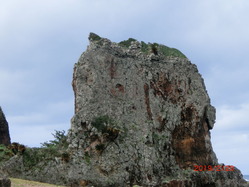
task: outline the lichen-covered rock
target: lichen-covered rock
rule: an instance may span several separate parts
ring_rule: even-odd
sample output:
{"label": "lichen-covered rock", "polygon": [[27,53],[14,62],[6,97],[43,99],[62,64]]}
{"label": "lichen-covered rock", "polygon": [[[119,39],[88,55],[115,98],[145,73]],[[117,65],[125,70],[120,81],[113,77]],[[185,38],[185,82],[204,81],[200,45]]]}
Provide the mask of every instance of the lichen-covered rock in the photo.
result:
{"label": "lichen-covered rock", "polygon": [[[218,162],[212,147],[210,139],[210,131],[213,127],[215,122],[215,108],[211,105],[203,80],[196,67],[178,50],[157,44],[148,44],[131,39],[118,43],[114,43],[91,32],[89,38],[90,44],[75,65],[72,84],[75,96],[75,114],[71,121],[71,127],[68,134],[68,141],[69,145],[65,155],[46,158],[39,150],[29,150],[35,154],[17,155],[2,165],[0,169],[9,175],[29,179],[52,183],[76,186],[113,187],[195,187],[245,187],[246,185],[239,170],[235,168],[231,171],[194,171],[196,165],[209,168],[222,167]],[[36,154],[43,156],[39,159]]]}
{"label": "lichen-covered rock", "polygon": [[1,178],[0,176],[0,187],[11,187],[11,183],[10,179],[6,178]]}
{"label": "lichen-covered rock", "polygon": [[9,130],[8,123],[2,110],[0,106],[0,144],[7,145],[11,144],[10,143],[10,139]]}
{"label": "lichen-covered rock", "polygon": [[[95,34],[90,34],[90,44],[85,52],[81,56],[74,68],[73,85],[75,96],[75,114],[73,118],[69,135],[70,149],[74,163],[79,163],[69,175],[76,180],[85,180],[97,186],[131,186],[136,184],[143,186],[200,186],[204,185],[217,186],[227,186],[233,181],[233,186],[239,186],[244,182],[239,171],[233,173],[229,172],[193,172],[194,165],[214,166],[219,164],[212,149],[209,130],[213,128],[215,120],[215,109],[211,104],[202,77],[198,72],[197,67],[178,51],[159,44],[146,44],[132,39],[116,44],[107,39],[101,38]],[[233,174],[233,178],[228,177]]]}

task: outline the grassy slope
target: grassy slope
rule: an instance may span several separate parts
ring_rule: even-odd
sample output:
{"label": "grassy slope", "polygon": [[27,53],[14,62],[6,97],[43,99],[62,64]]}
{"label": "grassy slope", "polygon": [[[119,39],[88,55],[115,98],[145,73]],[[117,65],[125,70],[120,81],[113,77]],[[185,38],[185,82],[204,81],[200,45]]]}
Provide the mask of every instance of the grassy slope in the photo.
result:
{"label": "grassy slope", "polygon": [[13,178],[9,178],[11,179],[11,186],[14,187],[62,187],[64,186],[60,186],[49,184],[43,183],[32,181],[25,180]]}

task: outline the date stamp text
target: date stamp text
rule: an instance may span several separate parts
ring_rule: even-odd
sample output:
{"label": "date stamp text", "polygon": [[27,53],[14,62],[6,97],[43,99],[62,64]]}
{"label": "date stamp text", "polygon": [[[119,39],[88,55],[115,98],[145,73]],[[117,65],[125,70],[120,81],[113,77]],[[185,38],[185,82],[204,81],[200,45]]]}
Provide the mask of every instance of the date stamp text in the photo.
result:
{"label": "date stamp text", "polygon": [[194,165],[194,171],[234,171],[235,167],[232,165],[213,165],[215,166],[211,165]]}

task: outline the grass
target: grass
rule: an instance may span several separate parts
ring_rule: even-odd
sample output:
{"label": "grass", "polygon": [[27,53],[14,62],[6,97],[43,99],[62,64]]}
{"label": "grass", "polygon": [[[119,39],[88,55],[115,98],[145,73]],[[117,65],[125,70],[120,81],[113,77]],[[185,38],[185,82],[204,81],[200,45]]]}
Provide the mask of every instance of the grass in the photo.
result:
{"label": "grass", "polygon": [[134,40],[135,42],[136,40],[132,38],[128,38],[130,39],[119,42],[119,44],[120,46],[128,48]]}
{"label": "grass", "polygon": [[[141,44],[141,51],[146,54],[153,53],[156,55],[158,55],[159,52],[165,56],[170,56],[177,57],[186,58],[186,57],[183,53],[178,50],[174,48],[167,47],[167,46],[156,43],[148,43],[148,44],[142,41]],[[130,44],[134,41],[138,41],[132,38],[127,39],[129,40],[125,40],[119,43],[120,46],[128,48],[128,47],[132,45]]]}
{"label": "grass", "polygon": [[54,185],[50,184],[44,183],[32,181],[20,179],[14,178],[10,178],[11,182],[11,187],[65,187],[63,186]]}

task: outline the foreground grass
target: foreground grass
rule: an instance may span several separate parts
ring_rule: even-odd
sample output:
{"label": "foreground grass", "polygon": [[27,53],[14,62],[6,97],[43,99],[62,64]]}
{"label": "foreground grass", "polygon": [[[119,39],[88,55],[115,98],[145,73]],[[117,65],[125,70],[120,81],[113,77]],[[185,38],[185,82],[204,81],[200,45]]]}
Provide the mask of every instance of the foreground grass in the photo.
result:
{"label": "foreground grass", "polygon": [[12,178],[10,178],[11,182],[11,187],[64,187],[62,186],[55,185],[43,183],[32,181],[20,179]]}

